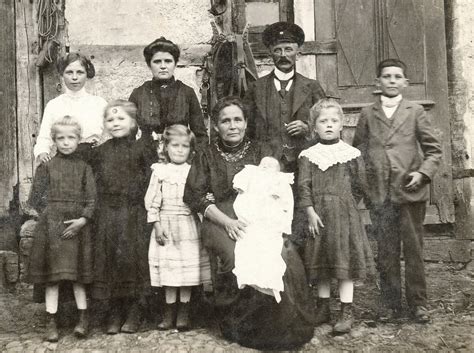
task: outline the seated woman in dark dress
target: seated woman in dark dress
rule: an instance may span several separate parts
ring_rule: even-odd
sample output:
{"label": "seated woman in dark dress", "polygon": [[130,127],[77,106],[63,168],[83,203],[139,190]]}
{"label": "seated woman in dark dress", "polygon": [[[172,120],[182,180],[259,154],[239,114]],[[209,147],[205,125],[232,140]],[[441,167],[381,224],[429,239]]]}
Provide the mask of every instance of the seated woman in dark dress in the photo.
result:
{"label": "seated woman in dark dress", "polygon": [[160,141],[160,137],[166,127],[175,124],[181,124],[189,127],[196,137],[198,147],[206,145],[208,141],[207,133],[202,112],[197,96],[193,89],[174,77],[174,72],[180,56],[180,50],[178,46],[164,37],[160,37],[145,47],[143,53],[147,64],[153,77],[132,91],[129,100],[137,105],[137,122],[141,130],[141,140],[148,146],[157,148]]}
{"label": "seated woman in dark dress", "polygon": [[[290,349],[305,343],[311,339],[313,334],[311,302],[303,265],[291,241],[286,240],[282,249],[282,256],[287,266],[284,278],[284,290],[281,302],[277,303],[274,297],[260,292],[248,286],[239,290],[233,273],[235,241],[245,230],[246,225],[235,216],[233,205],[237,193],[232,186],[234,176],[248,164],[258,165],[263,156],[271,155],[269,150],[246,138],[247,119],[241,99],[234,97],[227,97],[220,100],[214,109],[212,117],[218,139],[205,150],[199,151],[193,162],[187,181],[184,194],[184,201],[195,211],[203,214],[202,239],[209,252],[214,263],[213,277],[214,295],[220,326],[223,336],[244,346],[262,349]],[[215,201],[206,196],[213,193]]]}

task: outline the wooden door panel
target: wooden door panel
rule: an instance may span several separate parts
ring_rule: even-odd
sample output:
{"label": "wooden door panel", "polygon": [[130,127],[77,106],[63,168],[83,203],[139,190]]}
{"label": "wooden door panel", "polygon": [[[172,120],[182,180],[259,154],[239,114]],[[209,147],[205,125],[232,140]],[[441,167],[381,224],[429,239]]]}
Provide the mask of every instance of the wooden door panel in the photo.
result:
{"label": "wooden door panel", "polygon": [[335,17],[338,49],[337,54],[338,74],[337,81],[339,87],[350,86],[361,86],[373,84],[373,76],[375,61],[375,34],[373,30],[374,24],[373,16],[367,16],[367,13],[374,13],[374,5],[372,1],[360,0],[336,0],[336,6]]}
{"label": "wooden door panel", "polygon": [[431,199],[426,218],[427,223],[454,222],[454,209],[452,187],[449,122],[447,118],[447,84],[443,0],[314,0],[315,26],[315,42],[335,40],[337,44],[337,50],[333,53],[316,54],[316,75],[330,95],[339,97],[345,111],[343,138],[351,142],[360,111],[365,106],[373,102],[378,90],[375,84],[376,66],[379,61],[391,57],[400,59],[407,64],[410,83],[404,93],[404,97],[423,105],[432,122],[435,133],[442,143],[443,157],[440,168],[431,185]]}
{"label": "wooden door panel", "polygon": [[424,59],[425,45],[423,15],[423,2],[418,0],[389,0],[387,3],[387,19],[388,56],[392,58],[398,58],[407,64],[408,71],[408,76],[411,83],[425,83],[425,61]]}

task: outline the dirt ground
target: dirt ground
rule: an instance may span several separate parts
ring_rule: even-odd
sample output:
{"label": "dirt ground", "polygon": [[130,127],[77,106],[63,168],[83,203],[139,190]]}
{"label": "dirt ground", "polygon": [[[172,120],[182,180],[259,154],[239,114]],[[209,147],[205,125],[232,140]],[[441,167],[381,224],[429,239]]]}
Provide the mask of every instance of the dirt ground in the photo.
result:
{"label": "dirt ground", "polygon": [[[474,326],[473,283],[474,273],[472,267],[459,264],[435,263],[427,263],[426,267],[429,289],[429,307],[432,317],[432,322],[426,325],[416,324],[405,318],[389,323],[378,322],[376,316],[378,293],[376,283],[357,284],[355,294],[355,306],[356,322],[351,333],[341,336],[332,336],[330,324],[315,328],[314,336],[311,342],[301,347],[300,351],[334,352],[339,351],[361,351],[365,352],[396,351],[416,352],[429,351],[474,351]],[[180,333],[172,331],[163,332],[154,330],[159,318],[146,322],[139,333],[108,336],[103,333],[103,325],[104,307],[100,304],[93,305],[92,331],[87,339],[80,340],[71,335],[74,324],[74,309],[66,306],[67,317],[63,322],[60,333],[61,337],[58,343],[43,342],[44,326],[44,306],[31,302],[31,288],[23,286],[14,291],[0,294],[0,351],[15,352],[29,351],[34,352],[61,351],[87,352],[114,351],[203,352],[227,352],[252,351],[222,339],[212,320],[203,313],[197,315],[194,329],[188,332]],[[339,309],[335,299],[333,310]]]}

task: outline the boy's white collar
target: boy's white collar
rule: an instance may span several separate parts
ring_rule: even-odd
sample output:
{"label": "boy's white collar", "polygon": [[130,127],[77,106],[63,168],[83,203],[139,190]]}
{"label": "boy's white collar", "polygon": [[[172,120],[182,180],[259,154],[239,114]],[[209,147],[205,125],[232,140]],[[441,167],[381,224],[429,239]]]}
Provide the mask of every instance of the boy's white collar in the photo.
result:
{"label": "boy's white collar", "polygon": [[390,108],[398,106],[403,98],[401,94],[398,95],[394,97],[389,97],[382,95],[381,96],[381,105],[384,107]]}

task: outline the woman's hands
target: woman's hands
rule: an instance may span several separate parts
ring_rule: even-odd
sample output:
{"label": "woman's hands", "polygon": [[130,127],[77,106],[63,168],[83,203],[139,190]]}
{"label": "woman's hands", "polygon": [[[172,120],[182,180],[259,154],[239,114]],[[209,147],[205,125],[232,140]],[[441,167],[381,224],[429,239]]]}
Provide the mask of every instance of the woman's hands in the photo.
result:
{"label": "woman's hands", "polygon": [[155,222],[153,226],[154,227],[155,235],[155,239],[157,243],[161,246],[164,246],[165,244],[165,240],[167,240],[169,239],[169,235],[161,226],[160,222]]}
{"label": "woman's hands", "polygon": [[76,236],[79,232],[87,223],[87,219],[85,217],[81,217],[77,219],[68,220],[63,222],[64,224],[69,225],[63,232],[61,236],[62,239],[70,239]]}
{"label": "woman's hands", "polygon": [[228,235],[231,239],[236,241],[241,238],[242,238],[245,233],[245,229],[247,225],[245,222],[228,217],[229,219],[225,222],[224,227]]}
{"label": "woman's hands", "polygon": [[314,208],[310,206],[306,208],[307,213],[308,217],[309,229],[310,233],[313,238],[320,234],[320,228],[318,227],[324,228],[324,226],[321,219],[317,213],[315,212]]}
{"label": "woman's hands", "polygon": [[48,153],[44,152],[44,153],[39,154],[37,158],[37,162],[41,164],[45,163],[51,160],[52,158],[52,156]]}

